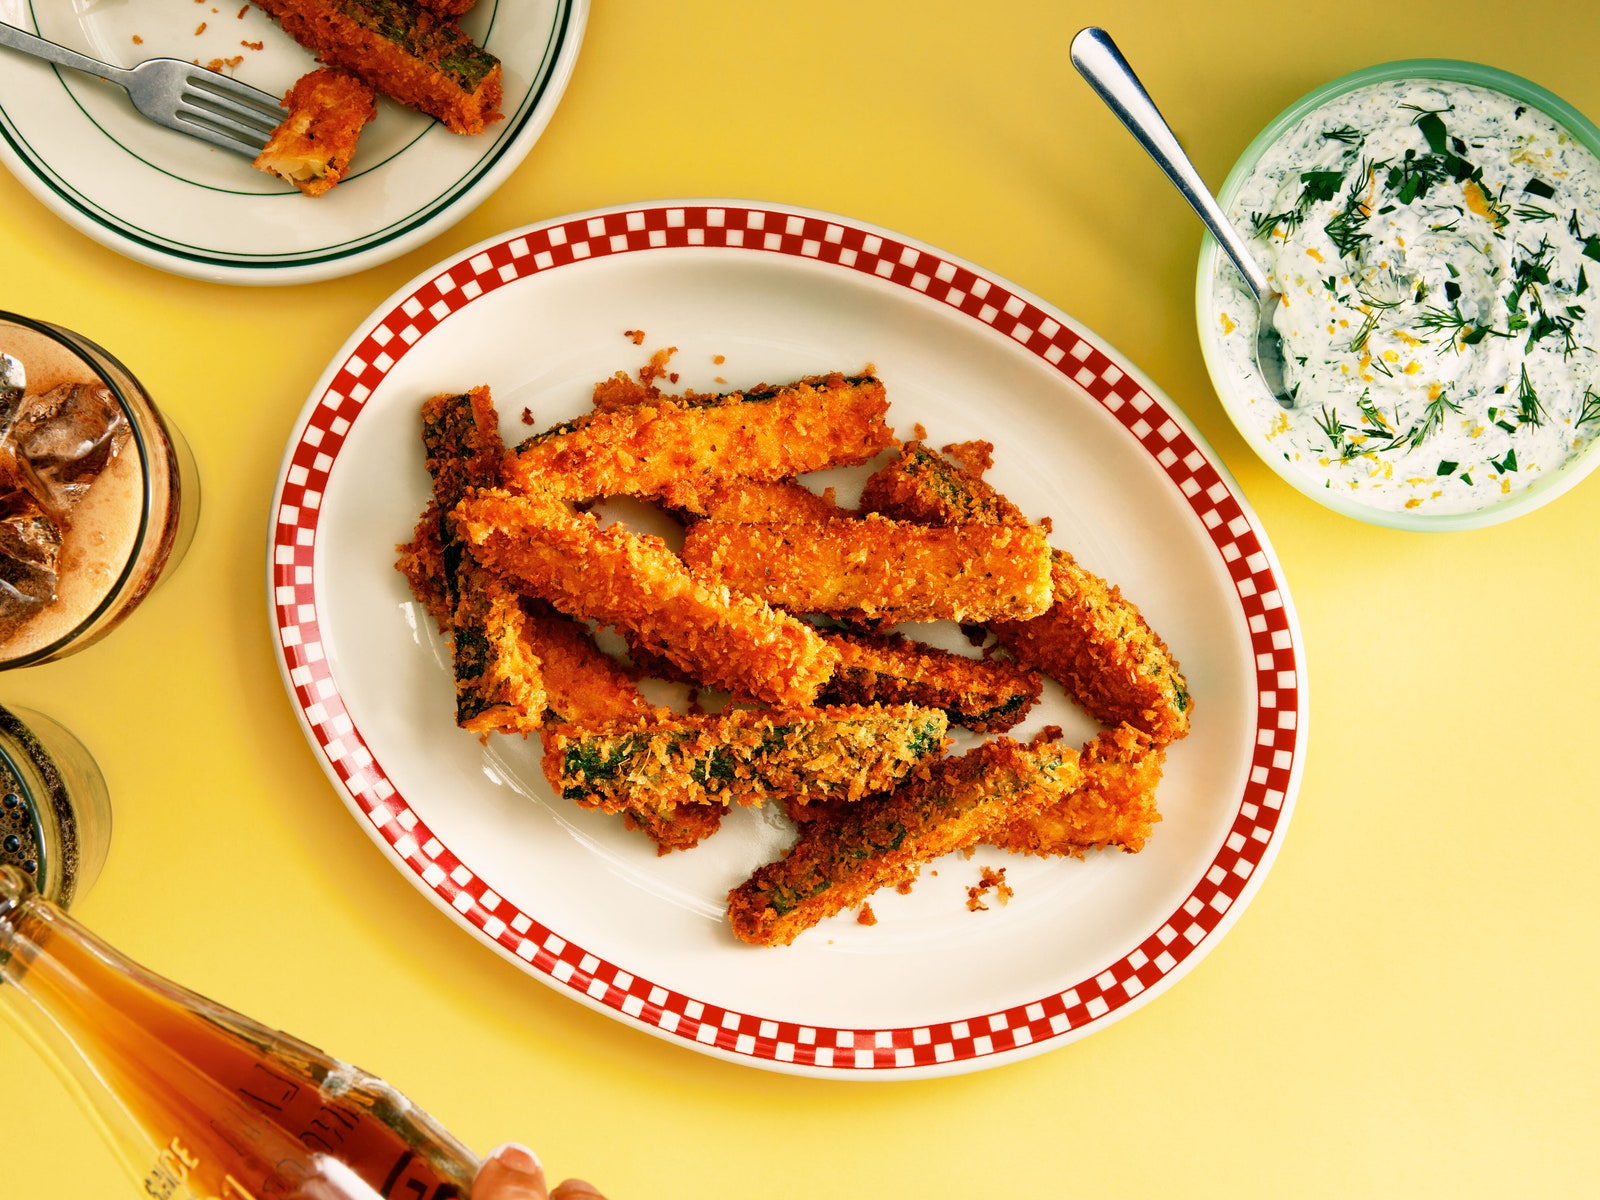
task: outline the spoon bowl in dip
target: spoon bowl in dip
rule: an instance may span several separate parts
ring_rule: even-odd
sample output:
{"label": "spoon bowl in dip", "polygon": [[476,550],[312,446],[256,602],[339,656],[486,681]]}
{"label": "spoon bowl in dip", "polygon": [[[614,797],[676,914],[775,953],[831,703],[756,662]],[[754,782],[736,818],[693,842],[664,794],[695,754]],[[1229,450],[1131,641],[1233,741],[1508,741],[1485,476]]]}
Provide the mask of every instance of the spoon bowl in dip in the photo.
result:
{"label": "spoon bowl in dip", "polygon": [[1133,71],[1108,34],[1098,27],[1082,29],[1071,42],[1070,57],[1077,70],[1136,138],[1190,204],[1240,270],[1259,307],[1255,357],[1262,381],[1283,408],[1294,408],[1295,395],[1286,382],[1284,353],[1274,320],[1280,301],[1266,274],[1206,186]]}

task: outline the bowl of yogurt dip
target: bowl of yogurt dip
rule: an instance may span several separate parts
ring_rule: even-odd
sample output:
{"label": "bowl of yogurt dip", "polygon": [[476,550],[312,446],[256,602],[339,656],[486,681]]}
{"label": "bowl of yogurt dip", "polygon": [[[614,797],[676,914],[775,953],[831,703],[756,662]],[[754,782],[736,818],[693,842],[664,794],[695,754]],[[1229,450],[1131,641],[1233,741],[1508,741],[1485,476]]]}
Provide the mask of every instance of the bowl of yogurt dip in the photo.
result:
{"label": "bowl of yogurt dip", "polygon": [[1198,264],[1197,309],[1201,348],[1213,383],[1231,418],[1266,463],[1304,494],[1348,516],[1403,530],[1480,528],[1528,512],[1572,488],[1600,461],[1600,129],[1570,105],[1532,82],[1487,66],[1450,60],[1410,60],[1376,66],[1332,81],[1288,107],[1250,144],[1219,191],[1219,201],[1249,241],[1282,300],[1275,323],[1283,342],[1292,408],[1279,404],[1261,382],[1254,360],[1257,305],[1236,269],[1208,236]]}

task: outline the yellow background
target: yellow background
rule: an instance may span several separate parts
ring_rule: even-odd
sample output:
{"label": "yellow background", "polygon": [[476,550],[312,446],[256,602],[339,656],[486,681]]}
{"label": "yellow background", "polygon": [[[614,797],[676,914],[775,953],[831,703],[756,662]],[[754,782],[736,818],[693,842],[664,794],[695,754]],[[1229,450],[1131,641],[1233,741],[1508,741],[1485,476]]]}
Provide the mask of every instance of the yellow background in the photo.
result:
{"label": "yellow background", "polygon": [[[814,0],[806,5],[600,0],[567,96],[540,143],[510,181],[458,225],[402,259],[332,283],[262,291],[192,282],[123,260],[61,223],[8,176],[0,179],[0,301],[97,338],[130,364],[191,441],[205,477],[202,527],[183,566],[112,639],[66,661],[0,678],[0,701],[50,712],[87,741],[110,780],[118,823],[108,870],[77,914],[151,968],[385,1076],[480,1150],[514,1137],[536,1145],[555,1176],[580,1173],[625,1198],[876,1196],[1571,1196],[1600,1194],[1600,1087],[1595,682],[1600,676],[1599,480],[1510,525],[1454,536],[1393,534],[1330,514],[1281,483],[1239,439],[1211,390],[1196,345],[1191,298],[1199,223],[1067,63],[1070,36],[1089,22],[1109,26],[1208,179],[1219,184],[1238,152],[1281,107],[1331,77],[1381,60],[1422,55],[1477,59],[1527,76],[1600,117],[1600,19],[1584,3],[1344,1],[1334,6],[1128,1],[1113,5]],[[1303,623],[1313,713],[1303,786],[1283,852],[1250,909],[1204,962],[1156,1002],[1081,1043],[989,1072],[930,1081],[866,1084],[791,1078],[729,1065],[634,1032],[539,985],[468,938],[386,863],[336,798],[302,738],[280,684],[263,596],[264,542],[279,455],[311,385],[349,332],[391,291],[433,262],[507,227],[616,201],[725,195],[798,203],[878,223],[972,260],[1054,302],[1134,360],[1189,414],[1237,477],[1275,546]],[[9,1034],[0,1043],[0,1196],[87,1199],[135,1194],[54,1076]]]}

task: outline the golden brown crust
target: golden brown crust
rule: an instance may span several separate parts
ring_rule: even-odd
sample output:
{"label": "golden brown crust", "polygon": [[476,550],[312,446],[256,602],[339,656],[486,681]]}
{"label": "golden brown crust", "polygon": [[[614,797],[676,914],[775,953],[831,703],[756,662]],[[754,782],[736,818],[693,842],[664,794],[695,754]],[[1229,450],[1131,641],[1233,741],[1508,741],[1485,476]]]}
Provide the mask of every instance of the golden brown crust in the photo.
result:
{"label": "golden brown crust", "polygon": [[708,399],[662,398],[604,408],[534,436],[518,446],[507,476],[508,485],[545,489],[572,500],[621,495],[659,498],[675,507],[692,509],[708,490],[742,479],[772,481],[828,467],[863,463],[893,441],[883,418],[888,405],[881,382],[869,376],[848,378],[838,374],[808,378],[775,388],[764,387]]}
{"label": "golden brown crust", "polygon": [[[1187,735],[1192,704],[1180,667],[1163,641],[1118,589],[1077,564],[1070,554],[1054,549],[1051,558],[1053,600],[1048,612],[1029,620],[1006,616],[988,622],[991,631],[1020,664],[1047,674],[1066,687],[1089,714],[1108,726],[1128,722],[1164,743]],[[942,525],[973,521],[1013,525],[1027,523],[1014,504],[974,473],[937,455],[918,442],[905,443],[898,458],[874,474],[863,490],[862,508],[906,520]],[[971,448],[962,448],[969,467],[982,461]]]}
{"label": "golden brown crust", "polygon": [[413,595],[435,621],[439,632],[448,633],[451,621],[452,606],[448,593],[441,535],[441,513],[436,504],[431,502],[419,518],[410,541],[396,546],[398,557],[396,567],[406,578]]}
{"label": "golden brown crust", "polygon": [[[1011,501],[964,466],[949,462],[918,441],[904,442],[897,457],[870,476],[863,488],[860,506],[863,512],[876,512],[902,520],[935,525],[957,525],[969,523],[1006,524],[1027,524],[1026,519]],[[964,458],[971,466],[983,461],[964,445]]]}
{"label": "golden brown crust", "polygon": [[1004,616],[1023,620],[1044,613],[1051,603],[1050,553],[1043,534],[1031,527],[981,524],[934,526],[906,523],[871,514],[866,517],[769,525],[705,520],[689,529],[682,551],[684,561],[723,580],[728,586],[793,612],[838,615],[857,614],[894,621],[982,621]]}
{"label": "golden brown crust", "polygon": [[752,945],[785,945],[824,918],[859,904],[879,888],[907,881],[928,861],[978,842],[1003,814],[1027,814],[1050,803],[1079,782],[1076,751],[1057,745],[1024,746],[1003,737],[982,744],[963,756],[943,759],[886,797],[876,797],[851,805],[836,805],[801,826],[801,836],[781,860],[767,864],[729,893],[728,916],[736,937]]}
{"label": "golden brown crust", "polygon": [[827,520],[843,514],[832,495],[832,489],[820,494],[793,480],[762,481],[738,480],[731,483],[715,485],[688,499],[684,511],[694,516],[743,523],[768,523]]}
{"label": "golden brown crust", "polygon": [[840,661],[821,696],[830,703],[912,703],[938,708],[946,713],[950,721],[977,732],[1003,732],[1022,720],[1042,693],[1041,675],[1002,658],[979,659],[917,642],[896,633],[884,635],[823,632],[824,640],[840,653]]}
{"label": "golden brown crust", "polygon": [[593,730],[558,727],[545,732],[543,768],[550,783],[563,797],[602,811],[662,811],[686,804],[759,804],[771,797],[788,797],[800,802],[859,799],[865,795],[888,790],[943,750],[947,721],[941,711],[910,706],[843,706],[789,710],[727,709],[715,715],[662,714],[642,721]]}
{"label": "golden brown crust", "polygon": [[706,682],[742,697],[791,707],[811,704],[837,657],[807,625],[764,604],[695,575],[657,538],[630,533],[614,525],[603,528],[591,514],[575,514],[553,499],[486,490],[467,497],[452,514],[455,529],[490,570],[513,578],[521,589],[542,597],[567,614],[619,627],[643,648],[664,657]]}
{"label": "golden brown crust", "polygon": [[373,90],[348,72],[323,67],[299,78],[281,102],[288,112],[252,165],[290,183],[304,194],[317,197],[337,185],[347,173],[363,128],[377,115]]}
{"label": "golden brown crust", "polygon": [[1044,856],[1080,856],[1090,848],[1118,847],[1129,852],[1139,851],[1161,818],[1156,805],[1156,790],[1162,775],[1165,748],[1131,726],[1123,725],[1100,734],[1081,749],[1082,781],[1071,792],[1031,816],[1011,816],[985,836],[985,842],[1013,852]]}
{"label": "golden brown crust", "polygon": [[253,0],[303,46],[313,52],[324,63],[355,75],[373,90],[436,118],[454,133],[475,134],[502,117],[503,72],[498,60],[474,44],[451,19],[440,17],[407,0]]}
{"label": "golden brown crust", "polygon": [[1057,550],[1051,555],[1055,600],[1047,614],[1026,622],[1001,620],[988,623],[998,642],[1020,662],[1060,681],[1091,716],[1107,725],[1131,724],[1161,743],[1176,741],[1188,733],[1192,703],[1180,668],[1163,640],[1116,587],[1078,565],[1068,552]]}

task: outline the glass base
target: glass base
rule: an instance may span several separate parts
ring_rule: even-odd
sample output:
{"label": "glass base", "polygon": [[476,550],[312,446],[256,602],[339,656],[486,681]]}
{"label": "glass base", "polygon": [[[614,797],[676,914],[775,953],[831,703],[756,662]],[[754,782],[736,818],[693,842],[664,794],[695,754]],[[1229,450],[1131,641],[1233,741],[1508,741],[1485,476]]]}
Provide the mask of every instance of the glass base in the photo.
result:
{"label": "glass base", "polygon": [[109,794],[97,764],[79,740],[54,720],[31,710],[0,708],[0,862],[20,869],[43,896],[66,908],[98,879],[106,858],[111,829]]}

